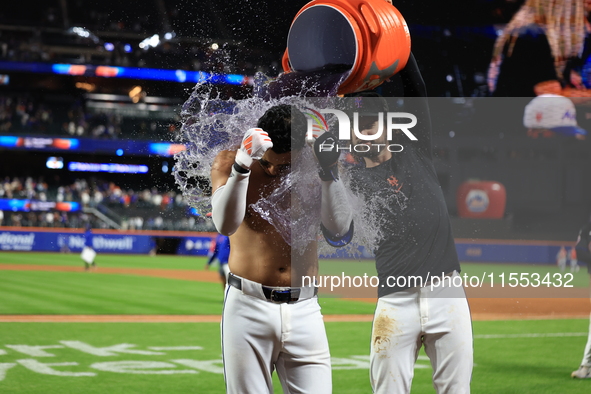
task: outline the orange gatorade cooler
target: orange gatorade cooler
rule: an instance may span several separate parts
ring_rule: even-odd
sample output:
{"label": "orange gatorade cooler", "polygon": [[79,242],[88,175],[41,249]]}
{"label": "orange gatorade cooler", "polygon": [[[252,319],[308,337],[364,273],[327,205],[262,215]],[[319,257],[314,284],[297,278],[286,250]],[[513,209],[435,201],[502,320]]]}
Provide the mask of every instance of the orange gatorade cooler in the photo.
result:
{"label": "orange gatorade cooler", "polygon": [[503,218],[506,204],[506,191],[504,185],[498,182],[492,181],[468,181],[461,184],[457,191],[456,200],[459,217],[466,218],[476,218],[499,219]]}
{"label": "orange gatorade cooler", "polygon": [[405,66],[410,55],[411,45],[410,34],[406,22],[398,10],[385,0],[314,0],[303,7],[295,17],[289,30],[287,48],[284,54],[282,64],[285,72],[296,71],[304,72],[323,70],[330,68],[337,70],[351,70],[338,89],[338,95],[372,89],[378,86]]}

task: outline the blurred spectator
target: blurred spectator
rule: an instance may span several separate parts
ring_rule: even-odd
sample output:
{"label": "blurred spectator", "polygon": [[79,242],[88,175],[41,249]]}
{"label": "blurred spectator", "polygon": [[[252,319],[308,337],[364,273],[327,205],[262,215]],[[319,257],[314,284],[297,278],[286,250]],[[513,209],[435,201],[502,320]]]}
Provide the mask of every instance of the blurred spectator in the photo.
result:
{"label": "blurred spectator", "polygon": [[[139,192],[132,189],[125,189],[113,182],[107,182],[102,179],[77,179],[71,184],[48,185],[44,178],[36,178],[5,177],[0,183],[0,198],[28,199],[41,201],[70,202],[78,202],[85,208],[95,208],[121,225],[122,229],[135,230],[169,230],[210,231],[214,229],[209,219],[191,216],[188,212],[189,208],[180,191],[160,191],[156,188],[145,189]],[[61,212],[53,210],[48,212],[14,213],[2,224],[12,226],[30,226],[76,228],[83,227],[91,221],[94,228],[108,228],[107,224],[85,213],[75,212]]]}
{"label": "blurred spectator", "polygon": [[584,4],[585,0],[527,0],[514,16],[498,38],[495,44],[493,55],[489,70],[489,88],[493,96],[502,97],[532,97],[542,94],[549,93],[567,96],[591,96],[591,94],[580,88],[567,88],[571,75],[564,75],[566,63],[570,59],[580,57],[583,51],[587,22]]}
{"label": "blurred spectator", "polygon": [[[160,36],[160,44],[155,47],[140,48],[138,44],[146,38],[155,34],[159,30],[152,30],[134,38],[114,38],[111,33],[103,40],[95,41],[68,33],[67,28],[61,33],[56,33],[55,29],[36,28],[0,31],[0,59],[14,61],[107,65],[129,67],[139,67],[188,70],[215,73],[231,73],[253,75],[257,71],[275,75],[279,72],[275,64],[282,54],[266,51],[260,48],[244,48],[244,44],[222,44],[214,50],[208,40],[195,39],[181,40],[173,38],[168,40]],[[96,30],[88,23],[86,27],[89,32],[105,31],[106,29]]]}
{"label": "blurred spectator", "polygon": [[174,123],[178,121],[177,115],[172,114],[169,120],[158,121],[151,119],[146,119],[131,115],[124,116],[114,113],[95,112],[91,113],[84,109],[84,103],[80,100],[74,101],[69,104],[59,103],[54,103],[32,95],[15,94],[11,95],[6,94],[0,95],[0,133],[6,134],[13,133],[65,135],[72,137],[82,137],[98,139],[145,139],[157,141],[171,141],[173,133],[169,130],[174,130]]}

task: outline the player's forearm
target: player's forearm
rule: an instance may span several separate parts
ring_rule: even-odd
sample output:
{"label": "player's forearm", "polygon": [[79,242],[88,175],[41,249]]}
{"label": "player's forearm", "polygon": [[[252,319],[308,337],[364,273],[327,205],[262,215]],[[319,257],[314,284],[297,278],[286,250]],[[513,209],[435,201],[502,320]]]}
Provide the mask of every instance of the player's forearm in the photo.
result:
{"label": "player's forearm", "polygon": [[325,228],[333,236],[338,238],[344,236],[350,229],[353,218],[353,213],[347,195],[345,188],[341,180],[331,181],[322,181],[321,216],[321,221]]}
{"label": "player's forearm", "polygon": [[233,234],[238,229],[244,218],[246,210],[246,200],[250,171],[244,173],[238,172],[233,166],[232,172],[225,185],[218,188],[214,193],[212,197],[212,218],[215,226],[219,233],[229,236]]}
{"label": "player's forearm", "polygon": [[419,147],[431,157],[431,132],[432,128],[426,86],[415,58],[412,52],[404,69],[399,72],[403,83],[404,97],[410,97],[409,105],[413,114],[418,118],[419,122],[413,131],[419,140]]}

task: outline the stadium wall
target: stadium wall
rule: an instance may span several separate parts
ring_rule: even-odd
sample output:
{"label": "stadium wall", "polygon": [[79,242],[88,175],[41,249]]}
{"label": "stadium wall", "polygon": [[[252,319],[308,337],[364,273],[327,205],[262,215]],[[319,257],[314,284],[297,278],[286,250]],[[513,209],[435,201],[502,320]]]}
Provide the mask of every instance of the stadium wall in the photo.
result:
{"label": "stadium wall", "polygon": [[[144,254],[155,253],[201,256],[206,256],[216,233],[145,231],[93,230],[92,243],[95,250],[100,253]],[[543,264],[555,264],[557,254],[561,246],[572,247],[575,243],[553,241],[486,240],[479,239],[456,239],[456,248],[461,261],[482,262]],[[84,230],[72,229],[58,229],[2,227],[0,231],[0,250],[5,251],[68,252],[80,252],[86,243]],[[334,254],[320,256],[324,258],[352,258],[342,249],[336,249]],[[361,249],[361,258],[373,258],[368,251]]]}
{"label": "stadium wall", "polygon": [[[152,253],[163,253],[185,255],[207,255],[214,233],[146,231],[92,230],[92,246],[99,253],[147,254]],[[5,251],[65,252],[80,252],[85,245],[86,240],[84,231],[80,229],[62,229],[1,227],[0,232],[0,250]]]}

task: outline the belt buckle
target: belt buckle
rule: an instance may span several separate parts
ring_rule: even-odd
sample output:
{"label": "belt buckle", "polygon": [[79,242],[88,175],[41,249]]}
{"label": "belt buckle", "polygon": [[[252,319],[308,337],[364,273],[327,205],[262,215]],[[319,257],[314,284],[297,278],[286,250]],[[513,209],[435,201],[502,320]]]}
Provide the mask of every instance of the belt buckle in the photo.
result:
{"label": "belt buckle", "polygon": [[300,289],[271,289],[270,300],[274,303],[287,303],[294,302],[298,300],[300,295]]}

